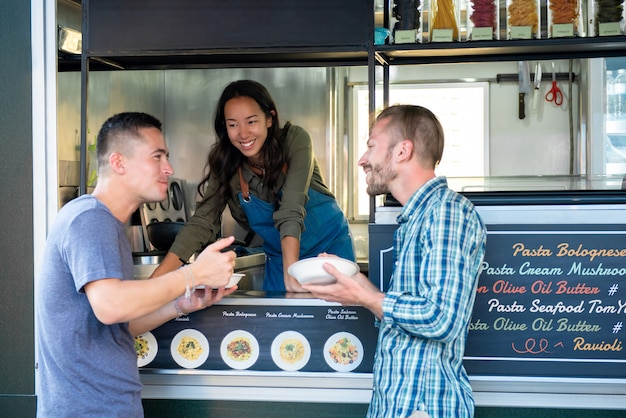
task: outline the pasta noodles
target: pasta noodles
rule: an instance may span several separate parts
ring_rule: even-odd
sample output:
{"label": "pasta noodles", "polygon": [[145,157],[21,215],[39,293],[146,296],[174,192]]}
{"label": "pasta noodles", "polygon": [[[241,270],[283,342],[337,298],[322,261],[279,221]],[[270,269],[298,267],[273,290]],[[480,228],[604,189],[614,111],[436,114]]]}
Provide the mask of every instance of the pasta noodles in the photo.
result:
{"label": "pasta noodles", "polygon": [[508,8],[508,16],[509,26],[531,26],[533,35],[537,33],[538,25],[537,3],[533,0],[512,0]]}
{"label": "pasta noodles", "polygon": [[238,361],[245,361],[249,360],[252,354],[252,347],[248,338],[243,337],[239,337],[232,340],[227,346],[227,355],[232,359]]}
{"label": "pasta noodles", "polygon": [[149,352],[149,345],[148,341],[140,336],[136,336],[134,340],[134,345],[136,353],[138,358],[145,359],[147,356]]}
{"label": "pasta noodles", "polygon": [[595,4],[596,8],[596,23],[604,23],[619,22],[622,20],[623,10],[623,0],[597,0]]}
{"label": "pasta noodles", "polygon": [[496,5],[495,0],[470,0],[472,7],[473,11],[470,17],[470,21],[472,22],[475,27],[491,27],[495,31],[497,30],[496,25]]}
{"label": "pasta noodles", "polygon": [[342,365],[347,365],[353,363],[358,358],[359,354],[358,350],[355,344],[352,343],[349,338],[345,337],[339,339],[334,345],[329,348],[329,354],[332,360],[336,363]]}
{"label": "pasta noodles", "polygon": [[434,0],[431,4],[431,12],[433,16],[431,23],[431,30],[444,29],[452,29],[453,33],[453,39],[458,39],[458,27],[455,15],[455,10],[453,0]]}
{"label": "pasta noodles", "polygon": [[549,6],[552,16],[552,24],[576,24],[578,17],[578,0],[550,0]]}
{"label": "pasta noodles", "polygon": [[177,348],[179,354],[186,359],[190,361],[197,360],[201,355],[203,350],[201,345],[197,339],[193,337],[187,336],[181,337],[181,339]]}
{"label": "pasta noodles", "polygon": [[305,348],[303,344],[299,339],[295,338],[285,338],[281,343],[279,349],[280,356],[285,362],[293,364],[299,361],[304,357],[305,353]]}

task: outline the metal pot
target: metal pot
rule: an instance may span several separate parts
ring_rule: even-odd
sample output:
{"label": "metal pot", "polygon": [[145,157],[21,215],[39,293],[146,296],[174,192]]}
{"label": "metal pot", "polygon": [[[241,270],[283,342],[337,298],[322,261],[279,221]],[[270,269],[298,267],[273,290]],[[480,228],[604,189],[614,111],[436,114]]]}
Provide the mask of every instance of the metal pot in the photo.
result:
{"label": "metal pot", "polygon": [[150,242],[157,250],[164,251],[168,251],[174,241],[176,236],[185,224],[184,222],[162,221],[164,222],[152,222],[147,225],[147,234]]}

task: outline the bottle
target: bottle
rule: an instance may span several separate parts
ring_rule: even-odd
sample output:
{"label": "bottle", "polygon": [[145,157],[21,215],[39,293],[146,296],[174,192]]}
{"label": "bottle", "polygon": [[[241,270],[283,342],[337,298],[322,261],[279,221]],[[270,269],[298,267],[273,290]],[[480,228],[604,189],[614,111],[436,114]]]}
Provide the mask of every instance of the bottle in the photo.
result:
{"label": "bottle", "polygon": [[614,85],[614,94],[615,98],[614,105],[614,110],[613,114],[616,121],[621,121],[626,120],[626,69],[619,69],[615,78]]}
{"label": "bottle", "polygon": [[615,96],[614,89],[615,77],[613,71],[607,70],[606,73],[606,105],[605,110],[606,120],[610,121],[614,120],[615,102]]}

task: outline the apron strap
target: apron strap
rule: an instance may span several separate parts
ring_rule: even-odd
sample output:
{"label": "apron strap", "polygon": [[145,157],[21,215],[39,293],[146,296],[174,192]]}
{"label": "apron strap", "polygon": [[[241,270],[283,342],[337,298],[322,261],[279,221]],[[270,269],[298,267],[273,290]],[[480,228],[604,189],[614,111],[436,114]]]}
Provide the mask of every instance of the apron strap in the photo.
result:
{"label": "apron strap", "polygon": [[242,192],[242,196],[245,202],[250,200],[249,184],[244,180],[243,174],[241,166],[238,169],[238,170],[240,185]]}

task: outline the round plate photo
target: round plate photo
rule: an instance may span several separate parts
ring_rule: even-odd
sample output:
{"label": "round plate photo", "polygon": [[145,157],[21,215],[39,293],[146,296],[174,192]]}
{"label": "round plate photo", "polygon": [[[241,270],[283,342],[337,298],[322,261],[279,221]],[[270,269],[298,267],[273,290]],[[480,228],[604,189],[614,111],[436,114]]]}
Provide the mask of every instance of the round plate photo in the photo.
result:
{"label": "round plate photo", "polygon": [[156,356],[158,351],[158,347],[157,340],[151,332],[146,332],[146,333],[139,335],[135,337],[135,348],[137,355],[137,367],[143,367],[147,365],[153,361]]}
{"label": "round plate photo", "polygon": [[311,353],[310,345],[307,339],[301,333],[294,331],[286,331],[279,334],[273,341],[271,348],[271,355],[274,362],[280,369],[287,371],[297,371],[304,367],[309,361]]}
{"label": "round plate photo", "polygon": [[173,339],[170,348],[171,355],[175,362],[182,367],[191,369],[199,367],[207,360],[209,353],[209,343],[205,336],[200,332],[194,329],[185,329],[176,334]]}
{"label": "round plate photo", "polygon": [[225,336],[222,341],[220,349],[220,353],[223,360],[227,365],[233,369],[239,370],[243,370],[248,368],[255,364],[259,356],[259,345],[257,339],[249,332],[242,330],[234,330]]}
{"label": "round plate photo", "polygon": [[357,368],[360,364],[363,358],[363,347],[361,342],[357,337],[350,333],[346,332],[338,332],[330,337],[326,342],[324,348],[324,357],[328,365],[335,370],[339,372],[349,372]]}

